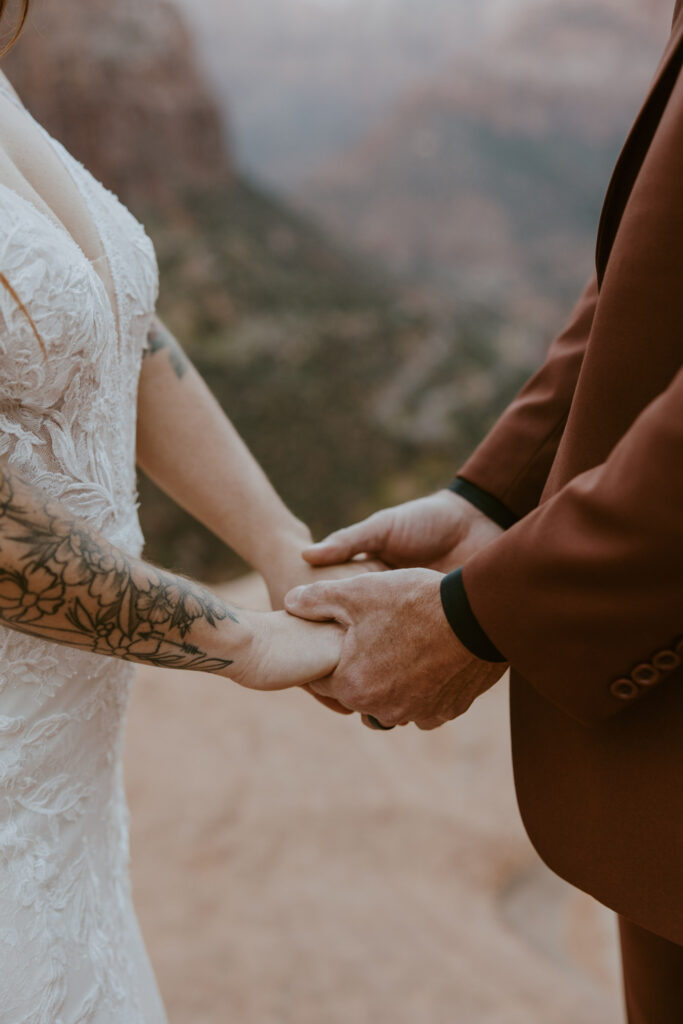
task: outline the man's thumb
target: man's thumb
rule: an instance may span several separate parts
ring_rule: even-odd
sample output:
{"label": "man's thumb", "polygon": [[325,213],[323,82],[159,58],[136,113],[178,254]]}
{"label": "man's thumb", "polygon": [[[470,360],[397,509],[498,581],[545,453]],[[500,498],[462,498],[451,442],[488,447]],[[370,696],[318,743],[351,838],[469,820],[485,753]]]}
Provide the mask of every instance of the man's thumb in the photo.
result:
{"label": "man's thumb", "polygon": [[325,539],[304,549],[302,553],[305,560],[310,564],[316,566],[331,565],[346,562],[358,554],[365,553],[377,553],[381,550],[379,532],[370,518],[355,525],[341,529],[332,533]]}

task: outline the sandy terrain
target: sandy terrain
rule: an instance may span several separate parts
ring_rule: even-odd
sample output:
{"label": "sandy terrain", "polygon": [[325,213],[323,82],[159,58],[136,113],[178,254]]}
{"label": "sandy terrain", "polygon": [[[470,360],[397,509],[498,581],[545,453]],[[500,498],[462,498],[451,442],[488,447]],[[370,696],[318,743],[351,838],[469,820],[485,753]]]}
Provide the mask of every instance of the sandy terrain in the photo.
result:
{"label": "sandy terrain", "polygon": [[[143,670],[136,684],[128,725],[127,782],[132,814],[134,886],[142,927],[173,1024],[612,1024],[622,1019],[613,915],[551,875],[531,848],[518,817],[510,770],[506,683],[488,692],[462,720],[427,735],[412,728],[381,734],[326,711],[300,691],[262,696],[205,675]],[[235,602],[257,607],[266,600],[260,580],[250,576],[230,588]]]}

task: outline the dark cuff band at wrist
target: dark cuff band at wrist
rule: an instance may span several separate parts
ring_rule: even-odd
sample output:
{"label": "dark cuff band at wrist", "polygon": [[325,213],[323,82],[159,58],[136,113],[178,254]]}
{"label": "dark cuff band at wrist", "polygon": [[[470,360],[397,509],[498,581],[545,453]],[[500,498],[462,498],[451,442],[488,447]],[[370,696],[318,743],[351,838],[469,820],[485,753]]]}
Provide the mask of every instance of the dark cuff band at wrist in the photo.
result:
{"label": "dark cuff band at wrist", "polygon": [[502,503],[498,499],[461,477],[457,477],[449,487],[449,489],[463,497],[486,516],[502,528],[507,529],[520,519]]}
{"label": "dark cuff band at wrist", "polygon": [[444,576],[441,585],[441,599],[445,615],[453,631],[467,649],[479,659],[491,662],[505,662],[506,658],[502,655],[491,641],[479,623],[471,607],[462,579],[462,569],[458,569]]}

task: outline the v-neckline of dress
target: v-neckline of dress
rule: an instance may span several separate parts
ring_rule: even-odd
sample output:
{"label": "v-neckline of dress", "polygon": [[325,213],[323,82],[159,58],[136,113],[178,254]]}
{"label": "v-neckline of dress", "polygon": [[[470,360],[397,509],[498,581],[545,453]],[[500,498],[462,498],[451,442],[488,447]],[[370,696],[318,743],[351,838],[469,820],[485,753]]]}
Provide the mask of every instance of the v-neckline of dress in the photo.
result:
{"label": "v-neckline of dress", "polygon": [[33,211],[44,221],[66,238],[73,248],[88,267],[91,274],[98,283],[104,295],[107,309],[110,314],[119,348],[122,343],[121,331],[122,319],[122,308],[119,287],[113,267],[113,263],[102,232],[93,211],[91,201],[79,184],[74,173],[60,152],[58,143],[6,86],[4,74],[0,73],[0,89],[5,97],[29,117],[50,146],[86,207],[102,249],[103,256],[106,261],[114,296],[113,302],[103,278],[96,271],[91,260],[71,233],[56,215],[50,216],[32,201],[12,187],[0,182],[0,188],[12,194]]}

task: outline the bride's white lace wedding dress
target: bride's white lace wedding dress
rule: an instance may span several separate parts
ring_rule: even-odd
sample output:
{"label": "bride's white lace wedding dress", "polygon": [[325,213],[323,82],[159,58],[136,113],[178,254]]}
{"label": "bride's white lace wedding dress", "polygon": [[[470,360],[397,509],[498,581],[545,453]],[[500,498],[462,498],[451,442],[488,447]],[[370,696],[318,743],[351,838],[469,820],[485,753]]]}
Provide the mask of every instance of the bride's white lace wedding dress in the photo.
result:
{"label": "bride's white lace wedding dress", "polygon": [[[166,1018],[132,906],[128,867],[128,824],[121,763],[124,722],[133,667],[125,662],[41,641],[0,626],[0,1024],[162,1024]],[[0,188],[0,453],[23,475],[61,501],[123,550],[138,555],[143,545],[137,511],[135,468],[136,398],[141,358],[157,295],[158,274],[153,245],[131,213],[40,127],[73,179],[99,232],[117,298],[114,309],[101,278],[70,235],[35,205],[2,184]],[[2,92],[25,112],[0,76]],[[0,558],[0,575],[8,576]]]}

